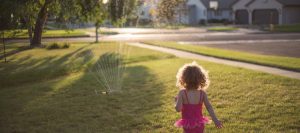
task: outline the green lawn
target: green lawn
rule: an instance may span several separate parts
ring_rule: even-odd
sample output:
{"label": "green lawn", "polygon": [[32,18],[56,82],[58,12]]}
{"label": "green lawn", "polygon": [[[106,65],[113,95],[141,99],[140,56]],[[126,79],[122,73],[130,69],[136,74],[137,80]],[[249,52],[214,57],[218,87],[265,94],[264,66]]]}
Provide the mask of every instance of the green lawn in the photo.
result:
{"label": "green lawn", "polygon": [[212,27],[207,29],[209,31],[219,31],[221,32],[224,31],[222,32],[227,31],[235,31],[239,29],[235,27]]}
{"label": "green lawn", "polygon": [[[191,62],[192,60],[177,58],[171,55],[131,46],[130,57],[127,61],[128,65],[126,70],[122,92],[105,95],[95,95],[95,89],[101,90],[93,76],[86,70],[88,66],[93,67],[100,56],[115,49],[118,43],[105,42],[100,44],[72,44],[69,49],[49,50],[37,48],[29,50],[10,56],[9,63],[0,63],[0,133],[13,132],[108,132],[114,133],[121,132],[182,132],[172,125],[181,115],[175,112],[173,104],[174,97],[178,90],[175,86],[175,76],[177,69],[185,63]],[[300,128],[300,99],[299,94],[300,80],[292,79],[244,69],[202,61],[197,62],[210,71],[211,85],[208,90],[208,94],[217,114],[224,124],[225,128],[217,129],[212,125],[207,125],[206,132],[213,132],[298,132]],[[83,56],[86,51],[94,52],[94,56]]]}
{"label": "green lawn", "polygon": [[281,68],[289,70],[300,71],[300,58],[287,57],[277,56],[263,55],[244,52],[214,48],[204,46],[200,46],[185,44],[180,44],[175,42],[171,42],[151,41],[147,41],[146,44],[154,45],[164,47],[173,48],[175,49],[187,51],[199,54],[211,56],[221,58],[240,61],[269,66]]}
{"label": "green lawn", "polygon": [[[6,47],[5,50],[6,48],[5,52],[8,53],[12,52],[13,51],[25,49],[29,48],[29,44],[19,43],[8,43],[4,46]],[[0,45],[0,53],[1,51],[0,55],[1,57],[4,53],[4,48],[2,42]]]}
{"label": "green lawn", "polygon": [[292,25],[275,25],[274,30],[276,32],[300,32],[300,24],[296,24]]}
{"label": "green lawn", "polygon": [[[71,36],[75,37],[78,36],[89,36],[82,30],[44,30],[43,34],[41,35],[44,37],[67,37]],[[6,37],[12,38],[10,37],[19,38],[28,38],[28,34],[27,30],[15,30],[17,31],[13,31],[5,32],[5,37],[8,38]]]}
{"label": "green lawn", "polygon": [[100,30],[100,34],[105,35],[113,35],[120,34],[118,32],[110,31],[104,31]]}

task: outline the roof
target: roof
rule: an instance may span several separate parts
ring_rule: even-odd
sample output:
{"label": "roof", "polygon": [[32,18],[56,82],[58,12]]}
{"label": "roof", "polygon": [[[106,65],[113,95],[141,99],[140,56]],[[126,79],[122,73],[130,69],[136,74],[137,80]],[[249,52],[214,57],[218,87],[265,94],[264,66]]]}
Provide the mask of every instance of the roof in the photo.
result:
{"label": "roof", "polygon": [[248,2],[245,6],[247,7],[252,4],[255,0],[252,0]]}
{"label": "roof", "polygon": [[277,0],[278,2],[285,6],[300,6],[300,0]]}
{"label": "roof", "polygon": [[210,7],[209,5],[210,1],[217,1],[218,3],[218,7],[219,5],[218,9],[231,9],[233,4],[237,2],[239,0],[200,0],[207,9],[211,8]]}
{"label": "roof", "polygon": [[[284,6],[300,6],[300,0],[275,0],[277,1]],[[252,4],[255,0],[251,0],[250,2],[245,5],[248,6]]]}

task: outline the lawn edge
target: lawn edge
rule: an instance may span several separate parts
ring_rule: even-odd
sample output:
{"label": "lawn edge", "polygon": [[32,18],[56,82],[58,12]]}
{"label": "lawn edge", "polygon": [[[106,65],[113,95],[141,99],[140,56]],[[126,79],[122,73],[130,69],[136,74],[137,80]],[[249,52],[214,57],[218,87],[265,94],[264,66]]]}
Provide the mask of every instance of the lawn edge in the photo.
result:
{"label": "lawn edge", "polygon": [[189,52],[195,54],[202,55],[206,56],[211,57],[222,59],[230,60],[233,61],[237,61],[247,63],[258,65],[266,66],[276,68],[292,71],[296,72],[300,72],[300,69],[287,67],[276,65],[269,64],[256,62],[244,60],[239,59],[235,59],[231,58],[223,57],[212,55],[207,54],[199,53],[192,51],[176,48],[164,46],[152,44],[148,42],[139,42],[147,45],[150,45],[160,47],[173,49],[182,51]]}

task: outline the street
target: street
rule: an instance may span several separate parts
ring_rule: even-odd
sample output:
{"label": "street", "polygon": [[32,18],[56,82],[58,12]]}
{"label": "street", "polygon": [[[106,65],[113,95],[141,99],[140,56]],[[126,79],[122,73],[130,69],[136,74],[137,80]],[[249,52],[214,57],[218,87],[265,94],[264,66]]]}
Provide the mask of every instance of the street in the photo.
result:
{"label": "street", "polygon": [[[174,41],[178,42],[182,44],[189,44],[200,45],[225,49],[243,51],[261,54],[272,55],[285,56],[296,57],[300,57],[300,33],[275,33],[263,32],[252,30],[243,29],[233,32],[208,32],[201,28],[170,29],[155,29],[147,28],[149,29],[131,28],[116,28],[112,29],[108,29],[108,30],[120,33],[115,35],[110,35],[100,36],[100,41],[114,41],[131,42],[154,41]],[[69,38],[44,38],[43,42],[63,41],[76,42],[91,42],[95,41],[95,36],[91,33],[91,37]],[[28,42],[28,39],[12,39],[14,40],[9,40],[9,42]]]}

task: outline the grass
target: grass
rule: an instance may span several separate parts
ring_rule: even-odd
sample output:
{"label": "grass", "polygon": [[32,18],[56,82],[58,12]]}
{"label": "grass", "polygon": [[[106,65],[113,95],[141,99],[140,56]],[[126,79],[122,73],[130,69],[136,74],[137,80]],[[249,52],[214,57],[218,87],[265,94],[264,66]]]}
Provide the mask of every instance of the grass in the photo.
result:
{"label": "grass", "polygon": [[[71,37],[84,36],[89,36],[82,30],[44,30],[43,34],[41,35],[44,37],[69,37],[73,36]],[[5,37],[8,38],[28,38],[28,34],[27,30],[17,30],[13,31],[5,32]]]}
{"label": "grass", "polygon": [[[9,57],[10,63],[1,63],[0,74],[0,132],[4,133],[9,132],[118,132],[183,132],[172,125],[176,119],[180,118],[180,114],[175,112],[173,105],[173,98],[178,90],[175,86],[175,75],[179,67],[192,60],[176,58],[171,55],[134,47],[131,48],[131,53],[126,71],[122,93],[115,93],[108,95],[96,95],[94,90],[100,88],[91,74],[86,71],[87,66],[93,66],[95,61],[104,53],[114,51],[117,43],[106,42],[99,44],[90,44],[80,43],[72,44],[69,49],[56,50],[36,49],[27,50]],[[211,85],[208,90],[208,94],[217,114],[224,124],[225,128],[217,129],[212,125],[207,125],[206,130],[208,132],[285,132],[298,132],[300,128],[300,102],[299,91],[300,81],[292,79],[234,67],[201,61],[197,62],[210,71]],[[93,57],[81,56],[84,51],[91,51],[95,53]]]}
{"label": "grass", "polygon": [[192,45],[186,44],[181,44],[174,42],[148,41],[149,42],[144,42],[144,43],[152,45],[177,49],[195,53],[205,55],[221,58],[246,62],[263,65],[268,66],[276,67],[284,69],[296,71],[300,71],[300,58],[289,57],[275,56],[265,55],[255,54],[244,52],[214,48],[209,47]]}
{"label": "grass", "polygon": [[206,30],[211,31],[216,31],[220,32],[231,31],[235,31],[239,29],[235,27],[226,27],[222,26],[224,27],[215,27],[209,28]]}
{"label": "grass", "polygon": [[275,25],[274,27],[274,31],[277,32],[300,32],[300,24],[294,24],[292,25]]}
{"label": "grass", "polygon": [[[19,43],[7,43],[5,46],[6,55],[8,53],[9,53],[13,51],[19,51],[24,49],[28,49],[29,48],[29,44]],[[4,48],[2,42],[0,45],[0,56],[4,55]]]}

